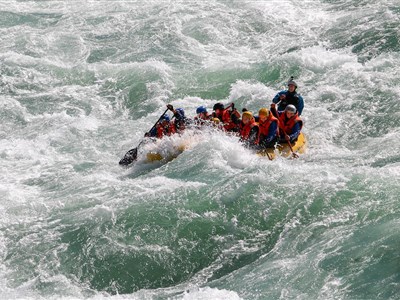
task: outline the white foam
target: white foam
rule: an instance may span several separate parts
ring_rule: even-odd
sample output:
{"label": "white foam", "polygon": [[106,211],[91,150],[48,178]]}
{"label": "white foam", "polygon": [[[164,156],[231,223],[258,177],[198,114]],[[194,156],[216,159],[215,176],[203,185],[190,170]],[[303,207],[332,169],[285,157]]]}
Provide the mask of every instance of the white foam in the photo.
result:
{"label": "white foam", "polygon": [[[58,216],[60,210],[70,211],[68,221],[116,224],[118,213],[133,205],[154,204],[177,205],[178,217],[185,221],[200,218],[215,222],[224,217],[225,207],[234,204],[243,187],[257,187],[254,201],[266,207],[262,217],[267,222],[275,210],[289,211],[276,226],[284,229],[272,251],[252,264],[211,283],[215,288],[205,286],[223,263],[221,257],[180,285],[166,289],[139,291],[130,295],[111,295],[94,291],[85,293],[88,287],[60,274],[53,276],[40,269],[41,278],[32,277],[18,287],[13,287],[8,277],[14,266],[6,266],[7,243],[14,243],[0,231],[0,292],[3,297],[18,299],[186,299],[240,299],[240,295],[247,299],[258,288],[267,295],[273,288],[280,289],[280,296],[307,298],[306,291],[296,290],[298,271],[323,259],[323,246],[341,245],[338,238],[352,233],[349,223],[363,213],[385,205],[392,212],[398,196],[386,186],[395,190],[400,168],[396,159],[399,133],[396,127],[379,137],[362,138],[362,145],[343,142],[364,129],[362,121],[364,110],[350,111],[364,100],[363,96],[380,91],[396,99],[400,97],[398,65],[400,61],[399,53],[383,53],[362,64],[349,46],[335,50],[325,36],[341,17],[363,18],[366,10],[343,12],[328,9],[333,5],[318,2],[264,1],[183,1],[61,2],[23,2],[14,0],[2,5],[3,10],[20,14],[15,16],[41,18],[45,13],[54,14],[55,25],[35,24],[27,20],[23,24],[0,29],[3,39],[0,58],[6,68],[0,82],[2,91],[1,108],[9,112],[7,122],[0,130],[0,225],[9,231],[17,224],[40,231],[48,220]],[[118,164],[119,155],[138,143],[164,110],[167,102],[184,108],[188,117],[195,115],[196,106],[205,105],[210,109],[218,101],[225,103],[235,102],[238,108],[246,107],[256,113],[261,106],[267,106],[291,71],[298,75],[299,90],[305,98],[304,120],[309,143],[308,152],[298,160],[279,159],[272,161],[258,157],[241,146],[237,138],[210,130],[197,137],[186,133],[143,146],[143,151],[163,151],[177,158],[147,168],[120,169]],[[230,255],[258,252],[269,231],[257,232],[254,239],[239,240],[229,247],[231,236],[214,235],[210,238],[225,246],[221,254]],[[180,206],[188,201],[187,194],[207,190],[207,197],[222,209],[202,213]],[[216,84],[231,85],[230,92],[219,99],[203,99],[193,95],[208,86],[221,92]],[[321,298],[333,293],[345,298],[346,294],[338,292],[343,282],[329,274],[321,286]],[[343,232],[322,231],[328,239],[307,246],[303,253],[300,249],[304,239],[311,239],[319,232],[307,230],[339,226]],[[88,62],[89,52],[111,46],[116,53],[99,62]],[[129,97],[137,80],[141,80],[148,94],[142,104]],[[56,296],[43,296],[37,286],[39,279],[55,286]],[[270,81],[265,84],[253,80],[234,80],[245,72],[247,77],[263,77],[258,72],[271,72]],[[173,248],[153,243],[140,248],[150,253],[173,252]],[[341,192],[354,192],[355,196],[348,199],[349,205],[332,203]],[[366,7],[373,11],[384,9],[386,18],[396,18],[384,2]],[[224,221],[232,231],[241,229],[239,214]],[[367,113],[378,113],[380,105],[372,102]],[[310,213],[312,205],[318,206],[319,200],[324,209],[316,213]],[[180,154],[175,147],[183,143],[189,148]],[[20,238],[27,250],[33,240]],[[280,197],[270,191],[270,186],[288,197]],[[38,106],[55,104],[43,113]],[[22,121],[15,126],[11,118],[13,114]],[[384,202],[366,198],[387,196]],[[31,104],[41,99],[49,99],[50,103]],[[361,222],[366,222],[372,214],[366,213]],[[49,232],[49,238],[56,239],[56,232]],[[126,250],[139,251],[133,245]],[[45,244],[46,239],[33,241]]]}
{"label": "white foam", "polygon": [[207,300],[211,299],[216,300],[239,300],[241,299],[237,293],[232,291],[221,289],[207,287],[205,288],[201,288],[197,291],[193,291],[185,292],[183,298],[180,299],[184,300]]}

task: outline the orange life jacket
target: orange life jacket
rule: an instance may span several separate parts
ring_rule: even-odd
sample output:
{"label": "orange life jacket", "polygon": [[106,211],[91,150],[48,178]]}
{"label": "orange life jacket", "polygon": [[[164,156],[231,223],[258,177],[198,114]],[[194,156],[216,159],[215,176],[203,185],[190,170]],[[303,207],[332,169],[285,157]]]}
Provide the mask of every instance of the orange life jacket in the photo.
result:
{"label": "orange life jacket", "polygon": [[289,135],[293,133],[293,128],[295,125],[295,124],[300,122],[300,129],[302,129],[303,123],[297,112],[293,117],[292,116],[289,120],[286,116],[286,113],[284,112],[280,114],[279,119],[279,127],[283,132],[281,133],[287,134]]}
{"label": "orange life jacket", "polygon": [[228,123],[230,120],[230,114],[229,109],[226,109],[222,110],[222,113],[218,114],[214,112],[213,115],[213,117],[215,117],[219,119],[222,123]]}
{"label": "orange life jacket", "polygon": [[221,114],[219,114],[213,113],[212,117],[216,117],[217,118],[223,123],[223,127],[225,130],[226,131],[234,131],[234,129],[239,129],[239,124],[234,123],[232,120],[232,115],[233,115],[238,119],[240,119],[240,113],[236,110],[230,111],[228,107],[226,110],[225,108]]}
{"label": "orange life jacket", "polygon": [[[273,113],[270,113],[265,122],[261,122],[261,120],[259,120],[258,124],[259,128],[259,132],[258,139],[259,140],[261,136],[262,136],[266,137],[268,134],[270,125],[274,122],[277,122],[278,124],[278,119],[271,114]],[[276,135],[278,135],[278,132],[276,132]]]}
{"label": "orange life jacket", "polygon": [[236,128],[238,128],[238,124],[235,124],[232,120],[232,115],[235,115],[238,120],[241,116],[240,113],[236,110],[230,111],[229,109],[225,109],[223,113],[221,118],[220,119],[223,123],[224,124],[223,127],[226,131],[232,131]]}
{"label": "orange life jacket", "polygon": [[259,126],[258,125],[255,121],[254,118],[252,118],[249,123],[245,124],[242,122],[240,123],[239,128],[239,133],[242,140],[247,140],[249,137],[251,129],[255,126]]}

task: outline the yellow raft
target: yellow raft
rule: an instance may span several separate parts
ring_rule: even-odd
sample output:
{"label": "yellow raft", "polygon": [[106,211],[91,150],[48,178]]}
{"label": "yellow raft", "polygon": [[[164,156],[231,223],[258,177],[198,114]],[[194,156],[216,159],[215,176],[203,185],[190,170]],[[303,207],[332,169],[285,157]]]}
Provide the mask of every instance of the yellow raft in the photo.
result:
{"label": "yellow raft", "polygon": [[[277,149],[270,149],[262,150],[257,152],[257,155],[267,157],[271,160],[275,159],[278,155],[286,158],[292,156],[292,152],[288,144],[284,143],[286,144],[278,144],[276,148]],[[300,134],[296,142],[292,144],[292,148],[294,153],[298,154],[302,154],[306,151],[307,142],[306,138],[303,133],[300,133]]]}
{"label": "yellow raft", "polygon": [[181,145],[177,147],[175,147],[174,151],[168,153],[164,153],[157,151],[151,151],[146,154],[146,162],[153,162],[157,161],[166,160],[168,161],[174,159],[180,154],[187,148],[186,145]]}
{"label": "yellow raft", "polygon": [[[174,159],[186,149],[188,148],[188,144],[181,144],[181,145],[174,147],[173,151],[164,152],[157,150],[151,151],[146,153],[146,162],[150,162],[149,163],[163,160],[168,161]],[[288,144],[278,144],[276,149],[269,149],[258,151],[257,154],[258,156],[267,157],[271,160],[275,159],[278,155],[286,158],[292,156],[291,150]],[[292,148],[295,154],[302,154],[306,151],[307,142],[306,137],[301,132],[296,142],[292,144]]]}

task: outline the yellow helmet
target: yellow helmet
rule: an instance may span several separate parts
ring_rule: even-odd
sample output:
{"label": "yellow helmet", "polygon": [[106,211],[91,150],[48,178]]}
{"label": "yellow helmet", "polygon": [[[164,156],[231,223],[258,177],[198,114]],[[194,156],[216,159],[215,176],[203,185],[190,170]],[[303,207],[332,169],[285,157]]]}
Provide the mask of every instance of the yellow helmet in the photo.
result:
{"label": "yellow helmet", "polygon": [[269,115],[269,110],[266,108],[261,108],[258,113],[259,115],[263,115],[268,117]]}
{"label": "yellow helmet", "polygon": [[253,117],[253,115],[250,111],[246,111],[242,113],[242,118],[246,116],[247,117],[250,119],[254,118]]}
{"label": "yellow helmet", "polygon": [[217,118],[212,118],[212,120],[215,124],[219,124],[220,122],[221,121]]}

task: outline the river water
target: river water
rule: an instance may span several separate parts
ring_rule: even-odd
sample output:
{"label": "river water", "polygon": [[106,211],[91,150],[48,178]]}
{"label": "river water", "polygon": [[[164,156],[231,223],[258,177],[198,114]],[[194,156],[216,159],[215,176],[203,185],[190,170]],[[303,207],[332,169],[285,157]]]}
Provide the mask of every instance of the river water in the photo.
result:
{"label": "river water", "polygon": [[[0,291],[2,299],[374,299],[399,299],[400,283],[400,153],[400,41],[400,4],[399,0],[299,1],[30,1],[2,0],[0,4]],[[140,161],[131,168],[121,168],[117,163],[127,150],[137,145],[169,103],[185,108],[187,116],[194,116],[196,106],[231,102],[254,111],[268,104],[292,74],[305,101],[303,117],[309,144],[307,153],[297,160],[278,159],[271,162],[241,147],[236,138],[212,131],[196,137],[190,148],[172,161],[149,164]],[[185,136],[166,141],[173,144],[177,139],[194,138]]]}

